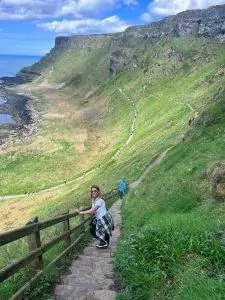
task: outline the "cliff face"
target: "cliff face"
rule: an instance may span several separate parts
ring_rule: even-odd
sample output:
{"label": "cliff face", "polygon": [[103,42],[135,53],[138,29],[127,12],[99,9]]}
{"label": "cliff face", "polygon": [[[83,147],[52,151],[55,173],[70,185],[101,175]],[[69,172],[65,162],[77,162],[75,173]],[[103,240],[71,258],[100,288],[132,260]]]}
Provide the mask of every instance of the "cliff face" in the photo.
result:
{"label": "cliff face", "polygon": [[179,37],[191,35],[193,36],[216,37],[223,41],[225,40],[225,4],[220,6],[216,6],[203,10],[191,10],[180,13],[174,16],[170,16],[158,22],[155,22],[148,25],[130,27],[121,33],[100,35],[92,35],[64,37],[57,37],[55,41],[55,49],[77,48],[98,47],[115,45],[127,38],[141,38],[145,39],[147,38],[160,39],[168,36],[171,37]]}
{"label": "cliff face", "polygon": [[107,48],[110,55],[108,66],[109,72],[109,76],[113,76],[125,69],[129,69],[140,64],[140,58],[136,57],[133,51],[133,45],[151,41],[152,42],[168,37],[175,37],[194,36],[199,37],[201,36],[214,38],[219,42],[225,42],[225,5],[216,6],[203,10],[191,10],[180,13],[174,16],[170,16],[158,22],[155,22],[148,25],[130,27],[121,33],[97,35],[82,35],[67,37],[57,37],[55,41],[55,46],[50,53],[50,57],[51,57],[64,50],[74,48],[79,49],[92,48],[96,49],[101,47]]}
{"label": "cliff face", "polygon": [[216,37],[221,38],[224,42],[225,36],[225,4],[220,6],[216,6],[203,10],[191,10],[182,12],[174,16],[170,16],[158,22],[152,23],[148,25],[133,27],[128,28],[124,33],[126,36],[133,37],[157,38],[170,37],[178,37],[191,35],[193,36]]}
{"label": "cliff face", "polygon": [[84,48],[95,48],[108,47],[113,43],[117,43],[119,40],[123,35],[123,33],[115,33],[117,34],[112,34],[92,35],[79,35],[68,37],[56,37],[55,42],[55,50],[71,48],[83,49]]}
{"label": "cliff face", "polygon": [[44,69],[54,64],[54,63],[63,52],[72,49],[97,49],[104,48],[108,54],[108,72],[109,76],[113,76],[126,69],[130,69],[143,63],[141,57],[136,54],[134,49],[139,45],[148,44],[157,40],[161,40],[165,38],[176,38],[189,36],[214,38],[216,42],[223,43],[225,42],[225,5],[221,5],[202,10],[191,10],[182,12],[176,15],[167,17],[160,21],[152,23],[148,25],[130,27],[123,32],[112,34],[90,35],[79,35],[67,37],[56,37],[54,48],[38,63],[29,68],[25,68],[17,74],[18,82],[22,82],[31,80],[35,77],[40,75]]}

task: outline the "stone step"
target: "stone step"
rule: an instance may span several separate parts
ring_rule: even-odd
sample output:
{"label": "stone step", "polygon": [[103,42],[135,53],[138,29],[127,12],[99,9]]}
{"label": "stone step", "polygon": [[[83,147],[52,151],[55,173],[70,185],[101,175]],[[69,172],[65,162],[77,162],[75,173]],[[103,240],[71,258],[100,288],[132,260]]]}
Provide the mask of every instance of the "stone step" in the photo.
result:
{"label": "stone step", "polygon": [[69,270],[69,274],[62,276],[61,280],[61,284],[56,285],[55,290],[54,299],[59,300],[115,300],[116,296],[114,289],[113,255],[116,250],[117,241],[121,233],[120,234],[119,224],[121,224],[121,218],[118,214],[121,201],[119,201],[112,206],[111,212],[114,217],[115,225],[116,227],[110,240],[110,244],[108,249],[100,249],[96,248],[96,240],[93,239],[92,243],[90,243],[72,264]]}
{"label": "stone step", "polygon": [[108,258],[112,257],[113,254],[111,252],[109,248],[107,249],[100,249],[92,247],[89,247],[85,248],[85,249],[82,254],[87,255],[98,257]]}
{"label": "stone step", "polygon": [[96,274],[100,276],[101,274],[100,269],[95,269],[93,265],[91,266],[80,266],[78,265],[72,268],[70,268],[71,274],[67,274],[66,276],[80,277],[88,275],[86,276],[93,276],[93,274]]}
{"label": "stone step", "polygon": [[87,295],[87,300],[115,300],[116,298],[116,292],[112,290],[97,290],[93,292],[89,292]]}
{"label": "stone step", "polygon": [[105,263],[101,263],[101,261],[97,263],[93,263],[92,266],[84,266],[77,264],[70,268],[71,275],[75,277],[80,277],[86,275],[91,275],[95,277],[98,276],[98,277],[105,276],[108,278],[113,278],[113,265],[111,264]]}
{"label": "stone step", "polygon": [[[93,256],[84,254],[80,254],[77,259],[77,260],[81,260],[87,262],[87,263],[90,262],[99,262],[99,258],[100,258],[99,256]],[[107,263],[113,263],[113,257],[102,257],[101,255],[101,261],[102,263],[106,262]]]}
{"label": "stone step", "polygon": [[110,240],[109,247],[105,249],[101,249],[96,246],[98,243],[99,245],[99,241],[96,241],[88,245],[85,249],[97,250],[100,251],[107,250],[111,250],[112,243],[111,243],[112,241],[116,242],[117,237],[111,237]]}
{"label": "stone step", "polygon": [[73,293],[80,292],[85,292],[87,293],[91,291],[92,292],[100,288],[98,288],[99,286],[95,284],[85,283],[81,283],[77,284],[75,283],[72,285],[60,284],[56,285],[55,290],[55,294],[58,296],[65,296]]}
{"label": "stone step", "polygon": [[96,285],[96,289],[101,289],[105,288],[106,289],[110,289],[114,286],[114,282],[113,280],[109,278],[105,278],[104,276],[100,277],[87,276],[81,277],[74,277],[70,275],[63,278],[63,285],[75,286],[78,284],[85,284],[92,285],[90,284]]}
{"label": "stone step", "polygon": [[90,285],[86,285],[82,288],[81,289],[77,287],[76,291],[73,286],[59,286],[61,285],[57,286],[56,293],[54,299],[57,300],[115,300],[116,298],[116,292],[112,290],[104,289],[95,290],[93,289],[94,287]]}
{"label": "stone step", "polygon": [[104,267],[105,265],[105,269],[110,270],[114,269],[113,268],[113,264],[110,262],[108,262],[104,257],[102,261],[100,258],[100,260],[96,262],[97,261],[92,261],[90,260],[89,262],[82,260],[78,260],[74,261],[70,268],[70,271],[76,271],[76,269],[80,269],[91,270],[97,270],[101,269],[101,271]]}
{"label": "stone step", "polygon": [[99,274],[98,275],[96,274],[95,276],[91,274],[81,274],[80,277],[77,276],[73,274],[71,274],[62,279],[62,283],[66,285],[73,285],[79,283],[97,284],[101,285],[101,284],[104,280],[104,276]]}
{"label": "stone step", "polygon": [[86,300],[87,295],[90,291],[93,293],[95,289],[95,286],[91,285],[92,286],[89,286],[87,284],[82,286],[80,285],[76,287],[75,286],[63,285],[57,285],[55,289],[55,300],[73,300],[77,299],[82,300]]}

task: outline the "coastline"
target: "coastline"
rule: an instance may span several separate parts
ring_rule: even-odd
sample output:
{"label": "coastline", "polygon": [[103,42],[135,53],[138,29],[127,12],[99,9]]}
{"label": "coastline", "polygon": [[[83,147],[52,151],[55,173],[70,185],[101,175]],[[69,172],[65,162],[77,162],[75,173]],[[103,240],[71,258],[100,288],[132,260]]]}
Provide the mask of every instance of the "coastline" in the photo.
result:
{"label": "coastline", "polygon": [[0,150],[5,150],[9,147],[13,145],[21,142],[28,139],[33,134],[37,133],[38,129],[39,116],[39,112],[35,109],[33,104],[35,99],[32,95],[28,95],[25,90],[18,91],[17,87],[21,84],[26,83],[31,80],[24,79],[17,76],[13,77],[4,77],[0,78],[0,95],[8,101],[0,105],[0,113],[12,115],[14,123],[0,123]]}

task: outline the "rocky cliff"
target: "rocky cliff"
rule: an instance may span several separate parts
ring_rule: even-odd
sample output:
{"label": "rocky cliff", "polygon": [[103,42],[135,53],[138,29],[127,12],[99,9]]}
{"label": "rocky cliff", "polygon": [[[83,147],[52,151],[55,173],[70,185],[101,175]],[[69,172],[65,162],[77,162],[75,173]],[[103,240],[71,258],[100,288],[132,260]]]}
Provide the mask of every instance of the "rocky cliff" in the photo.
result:
{"label": "rocky cliff", "polygon": [[182,12],[176,15],[167,17],[160,21],[152,23],[148,25],[130,27],[123,32],[113,34],[91,35],[80,35],[68,37],[57,37],[55,41],[55,47],[52,49],[48,58],[57,57],[57,53],[72,48],[80,49],[91,48],[97,48],[106,47],[110,53],[109,64],[109,75],[114,76],[122,70],[131,68],[140,64],[140,60],[135,55],[132,49],[134,44],[143,43],[146,41],[151,42],[168,37],[175,37],[194,36],[199,37],[201,36],[214,38],[219,42],[225,42],[225,5],[220,5],[201,10],[191,10]]}
{"label": "rocky cliff", "polygon": [[41,61],[30,68],[26,68],[17,74],[17,83],[27,81],[42,73],[42,70],[52,65],[63,51],[74,49],[91,49],[106,48],[109,55],[108,64],[108,72],[109,76],[113,76],[125,69],[129,69],[141,64],[142,60],[138,57],[134,51],[135,46],[146,43],[151,43],[157,40],[161,40],[165,38],[176,38],[188,36],[205,37],[213,38],[216,42],[223,43],[225,42],[225,5],[218,5],[202,10],[191,10],[182,12],[176,15],[167,17],[160,21],[141,26],[134,26],[126,29],[124,32],[111,34],[82,35],[78,35],[67,37],[56,37],[54,48]]}
{"label": "rocky cliff", "polygon": [[128,38],[138,38],[145,39],[147,38],[160,39],[164,37],[178,37],[191,35],[196,36],[213,37],[217,38],[221,41],[225,41],[225,5],[218,5],[202,10],[190,10],[182,12],[174,16],[167,17],[160,21],[152,23],[148,25],[130,27],[121,33],[96,35],[80,35],[68,37],[56,37],[54,50],[70,48],[80,48],[110,46],[118,45]]}
{"label": "rocky cliff", "polygon": [[174,16],[169,16],[158,22],[155,22],[148,25],[132,27],[128,28],[124,33],[124,35],[131,37],[158,38],[168,37],[178,37],[191,35],[194,36],[215,37],[220,39],[221,41],[225,41],[225,5],[220,5],[201,10],[190,10],[182,12]]}

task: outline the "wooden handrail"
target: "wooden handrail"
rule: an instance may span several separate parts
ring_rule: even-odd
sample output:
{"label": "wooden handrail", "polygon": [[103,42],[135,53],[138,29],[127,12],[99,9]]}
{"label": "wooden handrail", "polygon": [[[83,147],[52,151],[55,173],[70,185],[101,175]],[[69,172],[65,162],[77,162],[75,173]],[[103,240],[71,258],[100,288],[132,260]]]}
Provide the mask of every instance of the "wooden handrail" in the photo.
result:
{"label": "wooden handrail", "polygon": [[34,224],[26,226],[13,230],[0,234],[0,246],[7,244],[18,239],[28,235],[30,234],[38,231],[38,223]]}
{"label": "wooden handrail", "polygon": [[[0,246],[7,244],[30,234],[49,227],[68,219],[69,219],[78,215],[77,212],[73,212],[60,216],[54,217],[45,221],[40,222],[33,224],[25,226],[0,234]],[[117,189],[113,189],[113,190],[109,192],[104,195],[106,199],[112,198],[111,197]]]}
{"label": "wooden handrail", "polygon": [[74,232],[87,222],[90,218],[87,218],[87,219],[80,223],[76,226],[70,230],[69,230],[52,240],[46,243],[42,246],[31,252],[25,257],[24,258],[13,263],[0,270],[0,282],[4,281],[5,280],[10,277],[19,270],[27,265],[36,258],[54,246],[64,238],[64,237],[69,235]]}
{"label": "wooden handrail", "polygon": [[0,246],[4,245],[26,236],[32,233],[34,233],[40,230],[47,228],[63,221],[69,219],[78,215],[77,212],[73,212],[66,215],[60,216],[55,217],[42,222],[40,222],[33,224],[29,225],[16,229],[0,234]]}
{"label": "wooden handrail", "polygon": [[[48,265],[45,268],[45,269],[51,266],[78,244],[84,234],[83,232],[71,245],[70,235],[75,232],[84,225],[90,218],[83,219],[83,214],[81,217],[81,222],[77,225],[70,229],[69,220],[74,217],[78,216],[78,212],[73,212],[69,213],[64,213],[63,215],[52,218],[42,222],[38,222],[38,216],[28,222],[26,226],[0,234],[0,246],[7,244],[26,236],[28,237],[29,252],[26,256],[19,260],[8,265],[0,270],[0,282],[2,282],[17,272],[22,268],[26,266],[31,263],[33,263],[35,268],[39,269],[43,269],[42,254],[43,254],[59,242],[63,240],[67,248]],[[63,223],[61,235],[42,245],[41,246],[40,232],[39,231],[59,223]],[[39,270],[35,276],[18,291],[11,299],[22,299],[23,295],[27,290],[35,285],[39,279],[43,274],[44,270]],[[103,195],[106,200],[109,199],[117,193],[117,188]],[[91,208],[89,207],[84,209]],[[85,226],[83,230],[85,230]]]}
{"label": "wooden handrail", "polygon": [[[24,296],[26,291],[32,288],[36,285],[38,281],[44,273],[44,272],[42,269],[41,271],[37,271],[39,272],[28,282],[9,299],[12,300],[16,300],[23,299],[23,295]],[[50,263],[44,268],[47,269],[52,266],[56,263],[63,257],[69,253],[76,245],[78,245],[84,235],[83,233],[79,238],[78,238],[66,249]]]}

